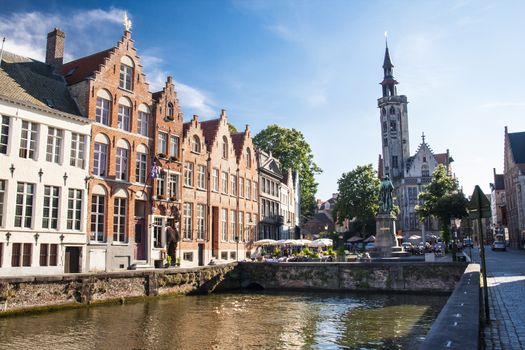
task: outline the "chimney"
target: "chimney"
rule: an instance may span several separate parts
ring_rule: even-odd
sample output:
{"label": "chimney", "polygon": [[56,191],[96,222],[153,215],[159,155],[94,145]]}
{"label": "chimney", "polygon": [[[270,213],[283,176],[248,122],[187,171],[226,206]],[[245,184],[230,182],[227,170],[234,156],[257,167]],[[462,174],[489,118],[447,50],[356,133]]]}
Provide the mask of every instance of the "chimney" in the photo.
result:
{"label": "chimney", "polygon": [[46,64],[53,66],[55,73],[60,74],[62,69],[64,52],[65,33],[56,27],[52,32],[48,33],[47,37],[46,58]]}

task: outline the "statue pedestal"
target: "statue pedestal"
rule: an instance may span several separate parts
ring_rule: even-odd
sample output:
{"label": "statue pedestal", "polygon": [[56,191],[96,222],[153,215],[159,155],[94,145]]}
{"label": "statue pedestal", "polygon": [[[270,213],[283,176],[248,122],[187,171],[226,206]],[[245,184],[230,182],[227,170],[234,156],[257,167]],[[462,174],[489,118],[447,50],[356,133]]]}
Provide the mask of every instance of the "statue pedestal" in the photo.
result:
{"label": "statue pedestal", "polygon": [[395,236],[396,229],[395,228],[395,216],[388,214],[378,214],[376,217],[376,228],[375,243],[376,255],[379,257],[391,257],[393,250],[397,251],[401,250],[397,243]]}

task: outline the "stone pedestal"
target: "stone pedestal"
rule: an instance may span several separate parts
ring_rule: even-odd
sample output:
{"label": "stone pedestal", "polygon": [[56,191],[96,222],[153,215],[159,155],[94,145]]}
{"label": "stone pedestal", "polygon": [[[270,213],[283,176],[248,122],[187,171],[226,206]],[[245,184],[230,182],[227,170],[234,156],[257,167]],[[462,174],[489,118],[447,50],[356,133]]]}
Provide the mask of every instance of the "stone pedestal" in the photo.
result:
{"label": "stone pedestal", "polygon": [[378,214],[376,217],[376,230],[375,241],[376,255],[379,257],[391,257],[393,250],[400,251],[400,247],[398,247],[397,241],[395,237],[395,216],[388,214]]}

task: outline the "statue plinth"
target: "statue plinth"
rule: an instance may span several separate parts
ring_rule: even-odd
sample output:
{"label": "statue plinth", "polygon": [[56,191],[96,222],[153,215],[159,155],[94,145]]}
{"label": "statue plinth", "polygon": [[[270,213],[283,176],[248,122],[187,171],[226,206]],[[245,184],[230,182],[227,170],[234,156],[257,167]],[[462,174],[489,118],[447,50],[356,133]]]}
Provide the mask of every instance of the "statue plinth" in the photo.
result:
{"label": "statue plinth", "polygon": [[392,257],[392,252],[394,247],[398,247],[397,241],[395,235],[396,230],[395,227],[395,223],[396,217],[391,214],[381,213],[376,216],[376,225],[375,246],[376,254],[380,257]]}

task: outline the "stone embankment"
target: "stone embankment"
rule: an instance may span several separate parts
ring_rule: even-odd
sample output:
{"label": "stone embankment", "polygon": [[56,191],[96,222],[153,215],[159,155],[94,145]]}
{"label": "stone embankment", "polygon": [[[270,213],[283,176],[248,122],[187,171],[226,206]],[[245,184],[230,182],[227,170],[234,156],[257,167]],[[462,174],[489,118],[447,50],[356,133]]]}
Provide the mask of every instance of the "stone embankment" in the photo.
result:
{"label": "stone embankment", "polygon": [[233,274],[229,274],[225,280],[221,283],[220,288],[243,288],[254,286],[276,290],[316,290],[351,291],[408,292],[451,293],[467,267],[467,263],[383,262],[373,262],[371,263],[240,263]]}
{"label": "stone embankment", "polygon": [[83,274],[73,274],[50,276],[40,276],[0,278],[0,316],[27,311],[42,311],[59,308],[79,307],[85,305],[107,303],[123,302],[155,296],[208,293],[212,292],[230,272],[234,270],[236,263],[198,268],[133,271],[128,271],[109,273]]}
{"label": "stone embankment", "polygon": [[71,274],[65,275],[0,278],[0,316],[15,313],[81,306],[103,303],[120,303],[132,300],[140,300],[148,297],[168,295],[200,294],[253,287],[277,290],[306,290],[355,291],[448,293],[452,292],[463,274],[467,265],[463,263],[385,262],[374,262],[370,263],[235,263],[195,268],[184,268],[88,274]]}

